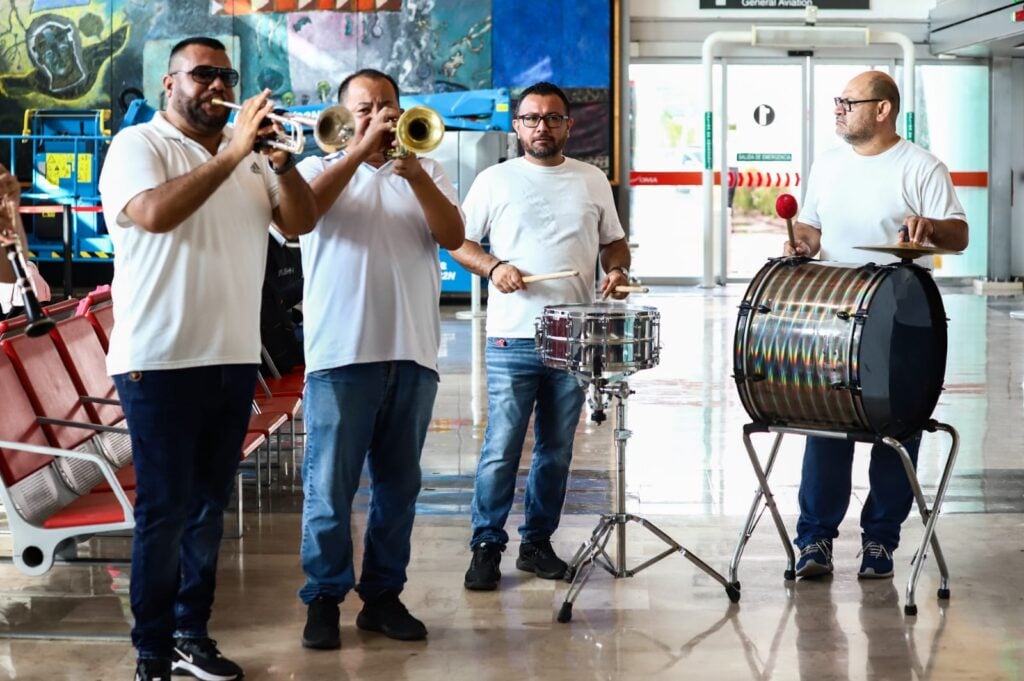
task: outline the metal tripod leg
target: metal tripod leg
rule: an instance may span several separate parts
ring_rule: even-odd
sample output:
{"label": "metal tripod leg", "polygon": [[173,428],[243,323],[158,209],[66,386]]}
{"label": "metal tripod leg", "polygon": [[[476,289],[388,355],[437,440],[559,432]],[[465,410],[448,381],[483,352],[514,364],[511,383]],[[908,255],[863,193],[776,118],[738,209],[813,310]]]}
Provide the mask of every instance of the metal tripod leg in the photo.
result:
{"label": "metal tripod leg", "polygon": [[[728,583],[725,578],[651,522],[639,516],[625,513],[625,454],[626,442],[632,433],[626,427],[625,400],[630,393],[627,384],[600,388],[617,398],[615,439],[617,460],[616,481],[616,509],[614,513],[602,515],[588,542],[584,543],[572,559],[567,574],[571,579],[571,584],[557,616],[559,622],[565,623],[571,620],[573,603],[588,580],[596,563],[617,578],[631,577],[642,570],[675,553],[680,553],[692,563],[721,584],[725,589],[730,600],[735,603],[740,599],[739,590]],[[630,522],[636,522],[667,544],[668,548],[632,569],[626,568],[626,525]],[[616,555],[614,561],[607,551],[607,545],[614,531],[616,538]]]}
{"label": "metal tripod leg", "polygon": [[947,424],[932,422],[932,427],[928,430],[940,430],[949,434],[951,438],[950,450],[931,510],[929,510],[912,462],[902,443],[892,438],[883,438],[883,442],[896,451],[901,458],[920,513],[925,530],[913,561],[913,567],[907,585],[904,611],[907,616],[914,616],[918,613],[915,598],[916,587],[927,553],[927,547],[931,545],[940,573],[940,584],[937,595],[941,600],[950,598],[948,569],[935,531],[935,527],[946,492],[959,447],[959,436],[955,428]]}
{"label": "metal tripod leg", "polygon": [[759,519],[758,510],[762,499],[771,515],[787,555],[787,566],[783,576],[787,580],[795,580],[795,555],[784,523],[782,519],[769,486],[767,478],[771,471],[779,449],[783,433],[778,432],[765,468],[761,466],[759,459],[751,441],[750,432],[745,428],[743,438],[745,447],[759,485],[746,522],[730,564],[729,574],[731,586],[739,589],[738,565],[744,549]]}
{"label": "metal tripod leg", "polygon": [[[741,586],[738,579],[738,566],[746,546],[762,516],[764,509],[761,504],[764,495],[760,485],[755,491],[750,510],[745,523],[729,566],[729,583],[737,589]],[[764,476],[767,480],[771,473],[783,438],[783,433],[777,433],[767,460],[764,471]]]}
{"label": "metal tripod leg", "polygon": [[[615,524],[614,515],[603,515],[591,535],[590,540],[582,545],[570,563],[568,575],[571,575],[571,584],[557,617],[558,621],[564,623],[571,620],[573,603],[588,580],[599,557],[603,555],[607,558],[606,546],[611,536],[611,532]],[[602,567],[614,574],[610,564],[602,563]]]}

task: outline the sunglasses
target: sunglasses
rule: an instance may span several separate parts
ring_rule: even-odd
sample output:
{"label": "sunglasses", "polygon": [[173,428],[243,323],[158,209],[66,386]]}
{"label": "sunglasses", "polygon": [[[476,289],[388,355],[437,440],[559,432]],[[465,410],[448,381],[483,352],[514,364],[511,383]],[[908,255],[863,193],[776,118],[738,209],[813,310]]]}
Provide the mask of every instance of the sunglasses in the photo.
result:
{"label": "sunglasses", "polygon": [[240,77],[239,73],[236,69],[219,67],[208,65],[199,65],[188,71],[177,71],[169,73],[168,75],[174,75],[182,73],[188,74],[197,83],[204,85],[208,85],[214,82],[219,77],[227,87],[233,87],[238,84]]}

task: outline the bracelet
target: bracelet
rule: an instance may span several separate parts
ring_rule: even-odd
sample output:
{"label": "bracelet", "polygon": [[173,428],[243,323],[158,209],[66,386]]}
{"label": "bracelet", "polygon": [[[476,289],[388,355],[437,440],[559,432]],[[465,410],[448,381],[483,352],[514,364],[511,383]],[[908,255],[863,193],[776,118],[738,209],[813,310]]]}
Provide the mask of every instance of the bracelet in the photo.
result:
{"label": "bracelet", "polygon": [[297,160],[294,154],[289,154],[288,160],[280,167],[275,167],[272,161],[269,162],[271,169],[275,175],[280,176],[285,174],[297,166]]}
{"label": "bracelet", "polygon": [[488,281],[492,281],[492,276],[495,270],[500,266],[504,264],[508,264],[508,260],[499,260],[490,270],[488,273],[487,278]]}

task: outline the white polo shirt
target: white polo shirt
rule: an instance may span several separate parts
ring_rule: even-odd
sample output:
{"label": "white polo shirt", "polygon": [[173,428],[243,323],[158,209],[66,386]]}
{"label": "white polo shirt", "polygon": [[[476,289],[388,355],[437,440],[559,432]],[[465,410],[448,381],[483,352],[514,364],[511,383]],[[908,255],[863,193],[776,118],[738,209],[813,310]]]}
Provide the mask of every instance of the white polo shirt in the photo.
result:
{"label": "white polo shirt", "polygon": [[[394,161],[377,168],[367,163],[360,164],[343,192],[310,233],[300,237],[303,270],[305,274],[303,306],[306,373],[361,363],[407,360],[436,371],[440,337],[439,299],[440,291],[440,269],[437,244],[427,224],[426,217],[408,182],[393,172]],[[457,192],[439,163],[427,158],[420,158],[421,165],[452,204],[458,206]],[[345,155],[344,151],[324,157],[308,157],[299,164],[299,172],[310,182]]]}
{"label": "white polo shirt", "polygon": [[534,338],[535,322],[543,313],[545,306],[593,302],[599,248],[624,237],[607,177],[595,166],[570,158],[555,167],[542,166],[521,157],[485,169],[474,181],[463,204],[466,217],[466,239],[479,243],[489,234],[492,255],[515,266],[526,275],[571,270],[579,271],[580,276],[532,283],[526,289],[505,294],[492,285],[488,291],[486,332],[489,337]]}
{"label": "white polo shirt", "polygon": [[[149,233],[133,223],[123,211],[134,196],[194,170],[213,157],[202,145],[184,135],[159,112],[151,122],[123,129],[111,142],[99,181],[104,213],[115,251],[112,291],[115,324],[106,361],[109,373],[232,364],[258,364],[260,357],[259,314],[267,248],[267,231],[279,193],[278,182],[263,154],[250,153],[202,206],[176,228],[164,234]],[[231,129],[226,129],[219,150],[227,146]]]}

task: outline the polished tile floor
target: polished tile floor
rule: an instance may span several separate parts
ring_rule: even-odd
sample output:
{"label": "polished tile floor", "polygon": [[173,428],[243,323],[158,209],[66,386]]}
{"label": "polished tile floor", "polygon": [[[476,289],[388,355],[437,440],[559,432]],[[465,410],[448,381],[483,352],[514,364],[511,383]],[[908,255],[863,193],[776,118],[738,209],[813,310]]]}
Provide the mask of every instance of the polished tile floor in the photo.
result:
{"label": "polished tile floor", "polygon": [[[596,572],[579,597],[571,623],[561,624],[554,618],[568,586],[519,573],[513,567],[517,541],[509,547],[499,592],[469,593],[462,588],[473,474],[486,420],[484,375],[479,363],[481,322],[457,320],[454,308],[444,308],[441,387],[423,461],[424,481],[405,602],[430,628],[428,642],[402,643],[356,630],[357,598],[343,603],[343,649],[332,652],[306,651],[298,644],[305,611],[294,595],[302,580],[297,561],[301,500],[284,468],[257,514],[254,486],[248,487],[245,537],[224,541],[212,633],[224,651],[247,669],[247,679],[677,679],[1024,679],[1024,464],[1020,463],[1024,324],[1008,314],[1024,305],[1020,298],[985,298],[954,288],[943,291],[951,332],[946,387],[934,417],[953,424],[962,435],[961,452],[938,530],[951,575],[952,600],[938,602],[936,561],[927,559],[917,592],[918,616],[905,617],[903,607],[911,556],[923,530],[917,515],[906,522],[894,580],[858,582],[859,510],[866,492],[866,456],[856,458],[854,500],[836,546],[836,575],[823,581],[784,581],[785,553],[768,517],[763,518],[739,565],[743,599],[732,605],[720,585],[680,556],[672,556],[627,580]],[[660,309],[663,346],[660,365],[631,376],[626,488],[628,511],[644,514],[714,568],[725,574],[756,484],[740,435],[746,419],[732,377],[732,338],[741,285],[712,290],[688,289],[657,290],[633,301]],[[131,679],[126,567],[57,567],[41,578],[26,578],[9,566],[0,566],[0,679]],[[565,516],[554,543],[563,556],[572,553],[615,499],[611,423],[595,426],[583,416]],[[790,533],[794,530],[802,437],[786,436],[771,481]],[[933,495],[949,447],[944,435],[925,435],[919,471],[926,495]],[[661,551],[661,543],[633,525],[627,533],[627,555],[631,566]],[[124,556],[127,539],[106,539],[82,550]],[[771,440],[762,434],[754,442],[763,453]],[[509,526],[518,524],[522,507],[517,505]]]}

